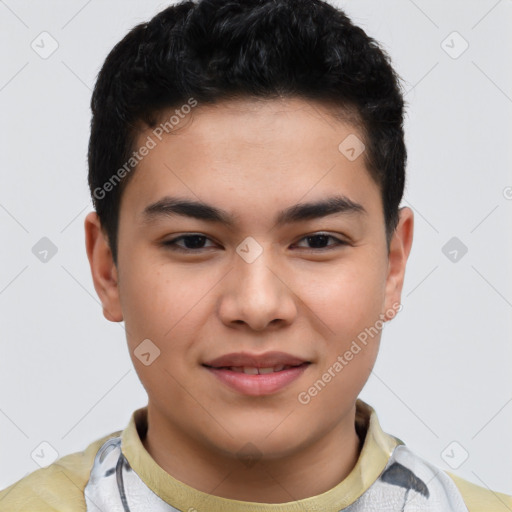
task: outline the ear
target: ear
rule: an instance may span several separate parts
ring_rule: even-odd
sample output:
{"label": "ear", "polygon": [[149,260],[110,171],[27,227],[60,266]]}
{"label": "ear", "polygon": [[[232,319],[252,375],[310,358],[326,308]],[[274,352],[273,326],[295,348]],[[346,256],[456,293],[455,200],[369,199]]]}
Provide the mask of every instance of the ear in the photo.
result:
{"label": "ear", "polygon": [[388,272],[386,280],[386,288],[385,311],[394,311],[395,312],[391,317],[385,312],[386,317],[386,321],[392,319],[398,310],[396,305],[400,304],[407,260],[412,246],[414,221],[414,216],[412,210],[407,207],[402,207],[399,211],[399,221],[391,240],[390,245],[388,259]]}
{"label": "ear", "polygon": [[92,277],[95,289],[101,301],[103,308],[103,314],[107,320],[114,322],[119,322],[123,320],[122,310],[119,298],[118,278],[117,269],[114,263],[107,236],[103,232],[99,218],[96,212],[90,212],[86,217],[84,223],[87,254],[91,270]]}

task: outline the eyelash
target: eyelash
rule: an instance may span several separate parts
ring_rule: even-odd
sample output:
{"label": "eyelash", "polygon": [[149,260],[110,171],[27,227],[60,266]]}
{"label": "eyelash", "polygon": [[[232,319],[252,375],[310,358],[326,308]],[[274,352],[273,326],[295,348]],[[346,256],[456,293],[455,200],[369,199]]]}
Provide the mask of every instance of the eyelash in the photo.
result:
{"label": "eyelash", "polygon": [[[176,242],[183,239],[193,238],[197,237],[209,240],[209,238],[204,235],[198,234],[190,234],[188,235],[182,235],[174,239],[163,242],[162,245],[168,249],[173,251],[187,253],[196,253],[200,252],[204,249],[208,249],[208,247],[205,248],[193,249],[184,248],[176,245]],[[327,233],[320,232],[309,235],[307,235],[300,239],[299,242],[309,238],[324,237],[330,238],[336,241],[336,244],[322,248],[310,248],[309,251],[316,252],[325,252],[341,246],[349,245],[348,243]]]}

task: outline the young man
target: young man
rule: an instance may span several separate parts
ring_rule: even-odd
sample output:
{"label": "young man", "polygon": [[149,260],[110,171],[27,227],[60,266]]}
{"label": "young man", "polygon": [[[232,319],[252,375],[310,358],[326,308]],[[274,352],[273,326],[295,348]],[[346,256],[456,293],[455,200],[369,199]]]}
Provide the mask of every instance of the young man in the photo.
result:
{"label": "young man", "polygon": [[412,210],[399,207],[404,188],[406,153],[403,137],[403,103],[398,80],[384,51],[340,11],[319,0],[205,0],[172,6],[130,32],[110,53],[99,75],[92,101],[93,116],[89,152],[89,182],[95,207],[85,220],[86,246],[93,279],[106,319],[125,322],[130,356],[149,397],[148,406],[134,411],[127,428],[92,442],[83,452],[67,455],[0,492],[1,511],[322,511],[512,511],[512,497],[484,489],[436,468],[380,428],[375,411],[358,397],[376,361],[383,324],[398,314],[406,264],[413,240]]}

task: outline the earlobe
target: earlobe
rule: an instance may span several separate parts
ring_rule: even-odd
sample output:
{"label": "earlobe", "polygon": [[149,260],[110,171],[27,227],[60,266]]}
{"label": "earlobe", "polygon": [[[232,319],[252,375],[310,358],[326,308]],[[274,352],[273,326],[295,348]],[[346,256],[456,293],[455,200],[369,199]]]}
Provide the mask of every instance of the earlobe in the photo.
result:
{"label": "earlobe", "polygon": [[106,319],[113,322],[121,322],[123,318],[119,295],[117,268],[114,263],[108,240],[101,227],[100,221],[96,212],[90,212],[85,219],[84,226],[85,232],[86,250],[90,266],[94,286],[103,307],[103,313]]}
{"label": "earlobe", "polygon": [[[401,296],[405,274],[406,264],[411,250],[413,238],[414,218],[412,210],[407,207],[402,207],[399,211],[399,221],[391,240],[388,258],[388,271],[386,283],[386,299],[385,304],[387,313],[392,310],[396,312],[401,300]],[[384,313],[389,321],[392,317],[386,313]]]}

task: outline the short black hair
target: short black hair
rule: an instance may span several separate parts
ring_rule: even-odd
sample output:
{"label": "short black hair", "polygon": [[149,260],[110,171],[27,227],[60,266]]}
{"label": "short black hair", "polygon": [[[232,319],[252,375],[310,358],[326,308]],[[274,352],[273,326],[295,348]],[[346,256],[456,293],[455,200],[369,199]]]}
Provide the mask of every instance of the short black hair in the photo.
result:
{"label": "short black hair", "polygon": [[199,0],[180,2],[165,9],[146,22],[135,26],[109,53],[98,75],[91,101],[92,118],[88,154],[89,173],[88,180],[94,206],[108,239],[114,261],[117,265],[117,237],[122,191],[135,172],[134,146],[141,127],[154,127],[164,111],[189,104],[191,99],[201,105],[239,98],[277,99],[283,97],[295,97],[329,103],[334,117],[351,121],[363,136],[365,164],[372,178],[380,187],[388,246],[399,219],[399,205],[404,191],[406,158],[403,128],[404,101],[400,86],[400,77],[392,67],[390,58],[374,39],[352,23],[343,11],[322,0]]}

